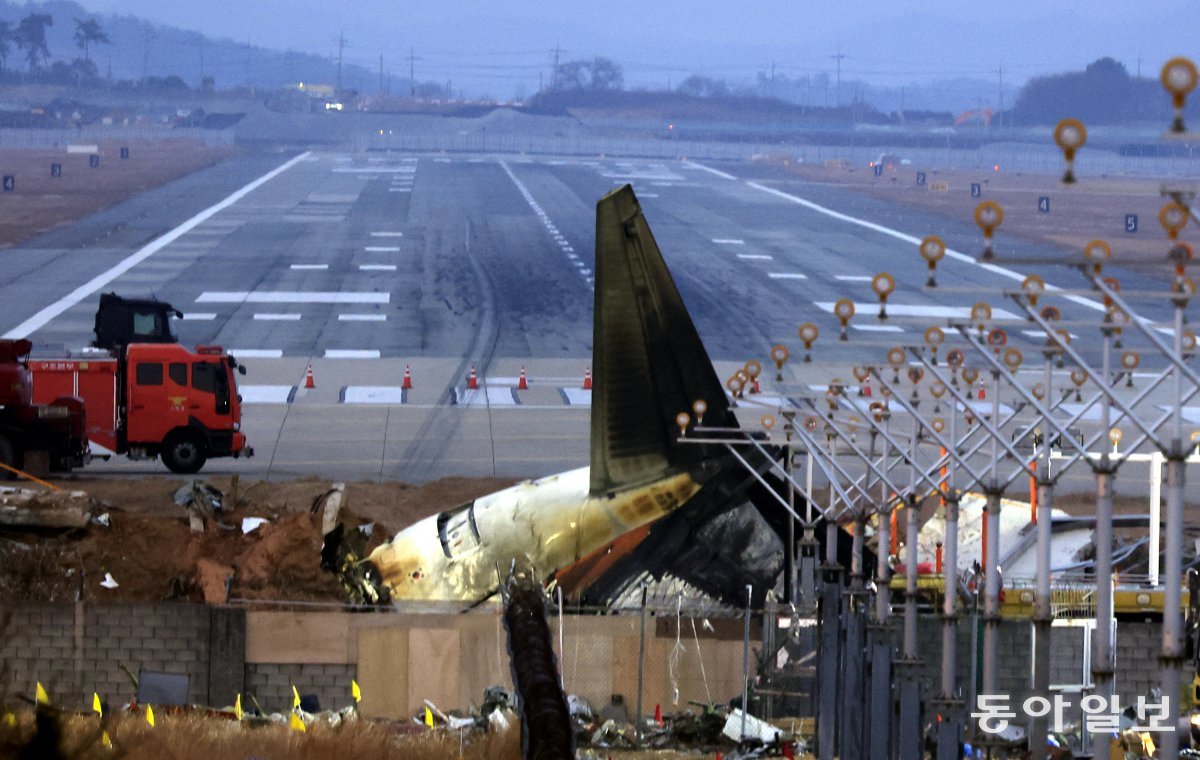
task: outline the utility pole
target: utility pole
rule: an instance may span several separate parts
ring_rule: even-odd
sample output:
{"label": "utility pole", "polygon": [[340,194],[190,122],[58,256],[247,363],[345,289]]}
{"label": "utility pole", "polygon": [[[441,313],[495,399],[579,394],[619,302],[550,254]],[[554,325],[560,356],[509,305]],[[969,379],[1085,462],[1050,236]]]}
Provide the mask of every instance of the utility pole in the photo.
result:
{"label": "utility pole", "polygon": [[552,69],[550,81],[550,90],[556,90],[558,85],[558,80],[560,61],[560,55],[564,52],[557,43],[555,47],[552,51]]}
{"label": "utility pole", "polygon": [[342,74],[343,52],[346,42],[344,36],[344,32],[339,32],[336,77],[336,92],[340,93],[342,89]]}
{"label": "utility pole", "polygon": [[415,98],[415,67],[414,62],[419,59],[415,55],[413,48],[410,48],[410,53],[407,59],[410,65],[410,93],[411,97]]}
{"label": "utility pole", "polygon": [[999,107],[997,115],[999,119],[999,126],[1003,126],[1004,99],[1003,86],[1003,70],[1002,65],[997,69],[998,81],[998,101]]}
{"label": "utility pole", "polygon": [[840,77],[841,61],[847,57],[840,52],[840,46],[838,46],[836,55],[832,56],[836,62],[836,80],[835,103],[835,107],[840,107],[840,87],[841,81]]}

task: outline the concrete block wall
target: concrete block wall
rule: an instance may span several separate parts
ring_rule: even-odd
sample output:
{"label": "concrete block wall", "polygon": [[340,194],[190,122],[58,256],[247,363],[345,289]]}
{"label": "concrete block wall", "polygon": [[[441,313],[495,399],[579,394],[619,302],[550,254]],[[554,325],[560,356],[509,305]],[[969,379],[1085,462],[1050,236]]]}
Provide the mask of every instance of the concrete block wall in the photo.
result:
{"label": "concrete block wall", "polygon": [[[113,705],[128,703],[136,694],[132,680],[122,666],[135,675],[141,670],[186,674],[189,678],[189,700],[194,703],[214,704],[209,686],[216,682],[229,684],[228,670],[234,664],[240,672],[244,658],[244,612],[185,603],[114,605],[18,605],[6,609],[9,620],[0,648],[0,661],[5,669],[4,692],[30,694],[39,680],[57,702],[66,705],[89,705],[93,690]],[[233,633],[212,641],[212,633],[218,628]]]}
{"label": "concrete block wall", "polygon": [[351,683],[357,676],[356,664],[311,664],[248,663],[245,667],[245,690],[248,695],[253,695],[262,709],[269,712],[289,710],[293,703],[293,684],[301,695],[316,694],[322,709],[338,710],[352,704]]}

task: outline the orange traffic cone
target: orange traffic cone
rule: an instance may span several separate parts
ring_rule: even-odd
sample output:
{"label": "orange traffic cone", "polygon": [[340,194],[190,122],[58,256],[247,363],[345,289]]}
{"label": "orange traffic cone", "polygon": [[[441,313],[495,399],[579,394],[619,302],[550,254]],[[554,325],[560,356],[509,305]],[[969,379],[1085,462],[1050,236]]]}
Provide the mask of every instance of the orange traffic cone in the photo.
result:
{"label": "orange traffic cone", "polygon": [[795,760],[795,757],[791,742],[784,742],[782,747],[782,751],[783,757],[789,760]]}
{"label": "orange traffic cone", "polygon": [[402,385],[402,389],[413,389],[410,367],[406,365],[405,373],[404,373]]}
{"label": "orange traffic cone", "polygon": [[478,383],[477,379],[476,370],[472,365],[468,379],[468,389],[478,389]]}
{"label": "orange traffic cone", "polygon": [[304,387],[307,389],[315,389],[315,384],[313,370],[310,362],[306,369],[304,381]]}
{"label": "orange traffic cone", "polygon": [[986,386],[983,380],[981,379],[978,384],[978,399],[982,400],[986,399]]}
{"label": "orange traffic cone", "polygon": [[868,397],[872,396],[872,393],[870,381],[870,376],[865,381],[862,391],[862,395]]}
{"label": "orange traffic cone", "polygon": [[751,388],[749,392],[752,394],[757,394],[761,392],[759,381],[757,377],[755,377],[752,382]]}
{"label": "orange traffic cone", "polygon": [[660,704],[656,704],[655,713],[655,720],[659,727],[661,727],[664,725],[662,713]]}
{"label": "orange traffic cone", "polygon": [[518,386],[517,386],[519,390],[528,390],[528,385],[526,375],[526,370],[524,366],[522,366],[519,379]]}
{"label": "orange traffic cone", "polygon": [[585,390],[592,390],[592,379],[590,370],[590,366],[585,369],[585,374],[582,387]]}

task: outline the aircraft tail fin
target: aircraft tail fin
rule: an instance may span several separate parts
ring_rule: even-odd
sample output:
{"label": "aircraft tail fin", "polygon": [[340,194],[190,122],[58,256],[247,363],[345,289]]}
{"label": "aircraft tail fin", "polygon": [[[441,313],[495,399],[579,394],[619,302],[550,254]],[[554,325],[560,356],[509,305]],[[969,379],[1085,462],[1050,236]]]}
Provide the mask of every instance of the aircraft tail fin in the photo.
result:
{"label": "aircraft tail fin", "polygon": [[724,391],[649,228],[632,188],[627,184],[603,197],[597,204],[595,305],[593,348],[594,386],[591,413],[591,493],[598,494],[635,486],[693,467],[715,453],[709,446],[678,443],[677,415],[683,411],[694,417],[692,402],[702,399],[708,405],[703,424],[728,428],[738,426]]}

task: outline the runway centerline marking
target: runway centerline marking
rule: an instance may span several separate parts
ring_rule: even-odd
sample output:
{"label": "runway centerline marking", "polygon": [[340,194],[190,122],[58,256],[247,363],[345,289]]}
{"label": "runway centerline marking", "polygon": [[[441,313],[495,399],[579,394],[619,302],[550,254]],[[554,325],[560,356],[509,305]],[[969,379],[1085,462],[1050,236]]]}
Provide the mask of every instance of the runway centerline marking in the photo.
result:
{"label": "runway centerline marking", "polygon": [[738,239],[712,238],[712,243],[722,245],[744,245],[744,239]]}
{"label": "runway centerline marking", "polygon": [[364,314],[339,314],[338,319],[340,321],[386,321],[386,315]]}
{"label": "runway centerline marking", "polygon": [[835,279],[840,281],[857,282],[871,282],[873,278],[871,276],[861,275],[835,275]]}
{"label": "runway centerline marking", "polygon": [[358,269],[361,271],[396,271],[398,266],[394,265],[366,264],[368,265],[359,265]]}
{"label": "runway centerline marking", "polygon": [[[795,195],[748,180],[746,185],[838,220],[866,228],[919,247],[921,240],[919,238],[873,222],[836,211]],[[947,248],[945,253],[947,257],[978,266],[988,271],[1018,282],[1024,282],[1025,276],[1013,270],[993,264],[979,262],[975,258],[954,250]],[[1105,307],[1099,302],[1080,296],[1068,295],[1064,298],[1077,304],[1096,311],[1106,311]],[[1046,290],[1054,291],[1062,289],[1047,283]]]}
{"label": "runway centerline marking", "polygon": [[773,260],[774,257],[770,255],[760,254],[737,254],[737,258],[745,260]]}
{"label": "runway centerline marking", "polygon": [[376,231],[369,234],[373,237],[403,237],[403,232],[383,231]]}
{"label": "runway centerline marking", "polygon": [[368,252],[400,252],[401,248],[397,246],[367,246],[363,249]]}
{"label": "runway centerline marking", "polygon": [[283,354],[282,350],[276,349],[241,349],[229,348],[228,353],[236,358],[238,357],[247,358],[281,358]]}
{"label": "runway centerline marking", "polygon": [[903,328],[893,325],[860,325],[851,323],[850,326],[852,329],[866,332],[883,332],[900,333],[904,332]]}
{"label": "runway centerline marking", "polygon": [[769,273],[769,278],[774,279],[785,279],[804,280],[808,278],[805,274],[797,273]]}
{"label": "runway centerline marking", "polygon": [[296,270],[328,270],[328,264],[292,264],[289,269]]}
{"label": "runway centerline marking", "polygon": [[196,299],[196,303],[319,303],[336,304],[359,303],[385,304],[390,302],[390,294],[375,292],[327,292],[313,291],[309,292],[291,291],[205,291]]}
{"label": "runway centerline marking", "polygon": [[95,293],[118,277],[183,236],[221,211],[233,205],[250,193],[304,160],[312,153],[306,151],[239,189],[219,202],[205,209],[176,227],[150,242],[108,270],[96,276],[57,301],[47,306],[0,337],[10,339],[27,337],[67,310]]}
{"label": "runway centerline marking", "polygon": [[300,320],[302,315],[298,313],[255,313],[252,319],[263,321],[296,321]]}
{"label": "runway centerline marking", "polygon": [[217,315],[216,313],[204,313],[197,312],[193,313],[187,313],[181,318],[186,321],[211,321],[216,319]]}

